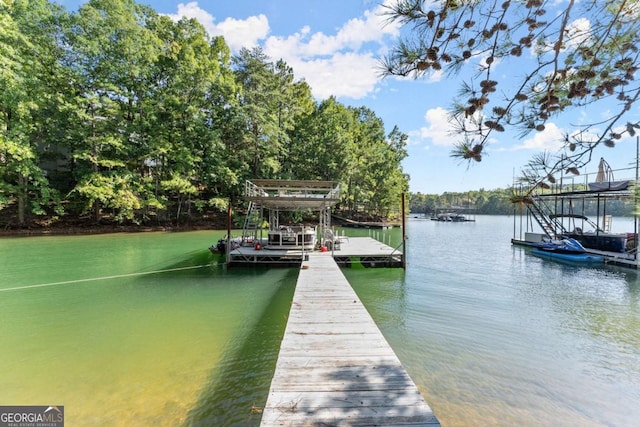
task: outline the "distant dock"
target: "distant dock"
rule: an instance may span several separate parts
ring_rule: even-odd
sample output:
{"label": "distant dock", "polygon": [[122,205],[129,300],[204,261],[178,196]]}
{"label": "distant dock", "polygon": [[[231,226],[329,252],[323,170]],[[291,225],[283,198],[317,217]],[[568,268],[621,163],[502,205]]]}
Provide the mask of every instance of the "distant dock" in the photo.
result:
{"label": "distant dock", "polygon": [[302,265],[267,402],[262,415],[261,426],[306,426],[383,425],[440,426],[439,422],[340,270],[330,252],[312,252]]}
{"label": "distant dock", "polygon": [[334,214],[332,217],[338,220],[342,227],[353,228],[378,229],[390,229],[396,226],[400,226],[400,224],[396,222],[380,221],[358,221],[342,217]]}

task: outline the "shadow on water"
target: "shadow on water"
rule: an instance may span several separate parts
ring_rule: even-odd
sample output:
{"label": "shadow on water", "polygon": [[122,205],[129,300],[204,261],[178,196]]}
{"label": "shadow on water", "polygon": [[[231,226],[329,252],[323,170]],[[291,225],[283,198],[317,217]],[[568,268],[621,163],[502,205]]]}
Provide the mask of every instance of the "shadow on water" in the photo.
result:
{"label": "shadow on water", "polygon": [[248,334],[238,345],[227,350],[223,358],[222,366],[215,368],[194,407],[189,411],[184,426],[211,426],[218,425],[233,426],[246,426],[259,425],[261,418],[261,408],[265,405],[286,324],[295,285],[298,269],[291,269],[284,278],[252,330]]}
{"label": "shadow on water", "polygon": [[611,264],[577,264],[569,261],[555,260],[551,260],[540,258],[541,262],[548,268],[555,268],[568,277],[571,277],[583,272],[588,272],[595,275],[600,274],[609,278],[613,278],[622,280],[627,283],[628,291],[631,295],[637,295],[640,290],[640,272],[636,269],[618,266]]}
{"label": "shadow on water", "polygon": [[220,257],[220,255],[211,253],[208,249],[204,249],[185,254],[183,258],[171,264],[157,268],[157,270],[170,275],[172,274],[177,275],[183,274],[182,271],[191,269],[195,273],[202,276],[209,274],[210,270],[208,267],[215,268],[223,267],[225,263],[224,257]]}

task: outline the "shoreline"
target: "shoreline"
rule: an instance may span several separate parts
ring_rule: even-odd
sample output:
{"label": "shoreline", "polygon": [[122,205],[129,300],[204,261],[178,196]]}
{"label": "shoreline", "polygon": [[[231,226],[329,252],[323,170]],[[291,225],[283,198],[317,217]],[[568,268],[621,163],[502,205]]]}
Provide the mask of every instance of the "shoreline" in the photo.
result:
{"label": "shoreline", "polygon": [[30,228],[0,229],[0,237],[34,237],[39,236],[88,235],[126,233],[165,232],[182,232],[206,230],[217,231],[227,227],[217,228],[215,224],[203,225],[169,226],[146,226],[124,225],[120,226],[110,225],[78,226],[45,227],[39,228]]}
{"label": "shoreline", "polygon": [[[61,221],[55,224],[35,223],[23,227],[6,225],[0,229],[0,237],[29,237],[53,235],[87,235],[121,233],[168,232],[182,232],[206,230],[218,231],[227,229],[226,217],[222,218],[212,218],[208,220],[196,219],[190,223],[178,225],[169,224],[161,225],[145,225],[105,223],[101,224],[88,221],[79,220]],[[359,221],[337,217],[334,226],[349,227],[358,226],[362,228],[376,228],[381,225],[396,227],[401,225],[396,221]],[[234,224],[233,229],[238,229]]]}

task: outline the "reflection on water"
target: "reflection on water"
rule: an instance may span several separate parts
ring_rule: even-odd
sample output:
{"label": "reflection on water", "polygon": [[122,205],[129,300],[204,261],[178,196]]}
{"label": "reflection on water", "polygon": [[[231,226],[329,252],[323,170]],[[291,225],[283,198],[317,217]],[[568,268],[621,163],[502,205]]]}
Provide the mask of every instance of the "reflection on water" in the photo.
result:
{"label": "reflection on water", "polygon": [[[196,232],[10,239],[0,239],[0,404],[63,404],[70,425],[164,425],[169,426],[258,425],[268,390],[298,273],[297,269],[226,269],[205,249],[224,232]],[[444,426],[497,425],[634,426],[640,401],[640,282],[637,272],[618,268],[573,267],[539,259],[510,244],[512,218],[478,216],[476,223],[444,223],[412,219],[408,225],[408,270],[351,268],[343,270]],[[398,229],[376,233],[395,247],[402,240]],[[370,234],[368,230],[347,230],[357,235]]]}

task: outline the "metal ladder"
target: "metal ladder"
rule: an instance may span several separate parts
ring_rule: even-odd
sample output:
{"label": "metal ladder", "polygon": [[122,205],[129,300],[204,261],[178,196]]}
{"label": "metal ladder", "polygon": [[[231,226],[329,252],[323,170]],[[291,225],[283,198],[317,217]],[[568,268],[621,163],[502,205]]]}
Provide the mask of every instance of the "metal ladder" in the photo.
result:
{"label": "metal ladder", "polygon": [[[548,237],[555,238],[558,232],[565,234],[566,230],[561,221],[550,218],[551,209],[541,200],[531,197],[530,200],[532,202],[526,205],[529,211]],[[542,209],[546,208],[547,213]]]}
{"label": "metal ladder", "polygon": [[260,228],[262,220],[262,208],[250,201],[246,216],[243,223],[242,239],[241,246],[249,245],[253,245],[258,237],[258,229]]}

